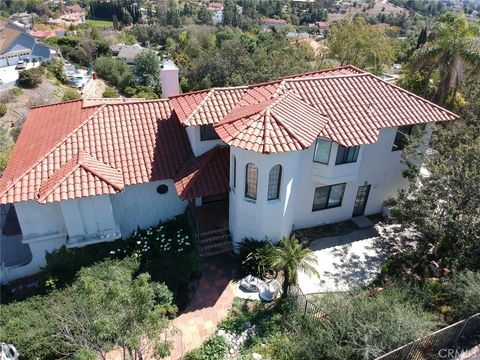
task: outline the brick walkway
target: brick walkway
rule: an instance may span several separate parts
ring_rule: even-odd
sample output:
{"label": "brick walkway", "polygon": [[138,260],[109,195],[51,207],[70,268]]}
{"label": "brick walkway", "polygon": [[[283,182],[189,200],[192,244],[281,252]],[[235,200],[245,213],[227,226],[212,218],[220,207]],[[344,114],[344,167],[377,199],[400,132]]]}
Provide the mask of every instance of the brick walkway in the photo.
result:
{"label": "brick walkway", "polygon": [[233,277],[233,268],[234,260],[232,256],[223,254],[204,259],[202,277],[199,282],[197,290],[191,302],[182,314],[173,320],[172,325],[177,331],[176,335],[171,339],[174,343],[174,347],[168,360],[175,360],[180,359],[183,355],[202,344],[208,337],[214,333],[219,322],[226,317],[232,304],[235,292],[235,286],[232,281]]}

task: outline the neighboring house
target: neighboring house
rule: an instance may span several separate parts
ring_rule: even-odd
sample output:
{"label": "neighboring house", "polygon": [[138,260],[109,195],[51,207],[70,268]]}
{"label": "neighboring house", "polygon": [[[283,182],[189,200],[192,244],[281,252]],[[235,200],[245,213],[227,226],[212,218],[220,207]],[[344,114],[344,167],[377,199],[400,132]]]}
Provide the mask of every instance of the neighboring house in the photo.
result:
{"label": "neighboring house", "polygon": [[31,35],[23,31],[14,25],[0,20],[0,67],[8,66],[17,64],[19,60],[27,60],[48,61],[52,59],[54,52],[50,47],[45,44],[41,43]]}
{"label": "neighboring house", "polygon": [[142,47],[140,44],[128,45],[121,43],[122,44],[111,45],[110,48],[112,52],[112,56],[119,58],[123,60],[130,65],[134,65],[136,57],[142,52],[146,50],[146,48]]}
{"label": "neighboring house", "polygon": [[65,30],[63,29],[56,29],[54,30],[48,30],[44,31],[36,30],[29,30],[28,33],[36,39],[40,41],[44,41],[49,38],[52,37],[61,37],[65,36]]}
{"label": "neighboring house", "polygon": [[217,2],[213,2],[208,4],[207,10],[208,10],[213,13],[212,14],[212,19],[215,24],[218,24],[223,22],[223,8],[224,8],[223,4]]}
{"label": "neighboring house", "polygon": [[268,238],[275,242],[295,229],[343,221],[355,216],[381,213],[383,201],[408,184],[402,176],[401,151],[407,134],[426,125],[424,133],[428,142],[432,122],[457,120],[456,115],[426,100],[354,67],[349,66],[297,75],[258,85],[211,89],[178,95],[178,69],[170,61],[161,70],[162,90],[168,100],[118,99],[77,100],[32,108],[0,182],[0,204],[14,204],[25,244],[29,244],[33,257],[30,263],[20,268],[5,269],[2,276],[10,279],[31,274],[45,264],[45,253],[61,246],[73,247],[127,237],[138,227],[144,228],[187,211],[193,217],[201,248],[224,253],[230,235],[234,247],[245,237]]}
{"label": "neighboring house", "polygon": [[54,19],[50,18],[48,22],[51,25],[67,27],[67,26],[72,25],[84,24],[85,22],[86,10],[81,7],[77,4],[78,5],[65,6],[62,14],[58,18]]}
{"label": "neighboring house", "polygon": [[285,27],[288,24],[286,20],[280,19],[268,18],[264,18],[261,23],[263,28],[271,28],[269,27],[281,28]]}

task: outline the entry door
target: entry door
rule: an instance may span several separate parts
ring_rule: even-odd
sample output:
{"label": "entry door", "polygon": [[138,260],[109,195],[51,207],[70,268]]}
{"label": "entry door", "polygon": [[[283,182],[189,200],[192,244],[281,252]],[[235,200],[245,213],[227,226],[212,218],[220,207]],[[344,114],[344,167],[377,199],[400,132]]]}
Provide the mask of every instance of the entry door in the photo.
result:
{"label": "entry door", "polygon": [[365,208],[367,203],[371,185],[362,185],[364,186],[360,186],[359,185],[352,215],[353,217],[357,216],[360,216],[364,214]]}

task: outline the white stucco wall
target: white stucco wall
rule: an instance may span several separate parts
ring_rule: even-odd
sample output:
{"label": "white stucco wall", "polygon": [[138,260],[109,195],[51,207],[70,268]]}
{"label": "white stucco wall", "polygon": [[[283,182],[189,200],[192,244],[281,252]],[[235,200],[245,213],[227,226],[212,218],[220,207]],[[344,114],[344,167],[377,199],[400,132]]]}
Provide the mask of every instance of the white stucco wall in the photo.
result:
{"label": "white stucco wall", "polygon": [[221,140],[212,140],[202,141],[200,135],[200,126],[189,126],[185,128],[193,153],[197,157],[211,149],[220,144],[226,144]]}
{"label": "white stucco wall", "polygon": [[[304,228],[342,221],[351,218],[358,189],[360,185],[371,184],[370,192],[365,211],[367,215],[381,212],[383,201],[387,198],[396,195],[399,189],[409,184],[402,176],[401,151],[391,152],[397,128],[381,129],[377,143],[361,146],[356,163],[335,165],[338,145],[332,144],[328,165],[313,162],[315,144],[303,151],[264,155],[231,147],[230,214],[230,229],[234,245],[247,236],[262,239],[266,236],[274,242],[278,241],[282,236],[289,235],[292,229]],[[339,183],[346,183],[342,205],[335,208],[312,211],[315,188]],[[254,163],[259,168],[259,177],[256,202],[245,198],[245,167],[248,162]],[[280,196],[279,200],[267,201],[268,175],[271,167],[280,163],[283,169]],[[237,169],[236,189],[233,189],[233,156],[236,157]]]}
{"label": "white stucco wall", "polygon": [[114,217],[111,200],[109,195],[100,195],[69,200],[60,202],[61,207],[68,234],[68,246],[72,246],[85,245],[96,242],[114,240],[121,236],[119,226]]}
{"label": "white stucco wall", "polygon": [[20,226],[22,231],[23,238],[23,242],[27,243],[31,241],[37,241],[42,238],[66,236],[66,228],[60,205],[58,202],[43,204],[33,201],[23,202],[15,203],[15,208]]}
{"label": "white stucco wall", "polygon": [[[230,161],[231,167],[230,191],[229,220],[230,231],[235,245],[245,237],[253,237],[261,240],[267,237],[276,243],[282,236],[291,232],[295,213],[295,200],[298,191],[299,171],[298,166],[302,152],[292,152],[280,154],[264,155],[242,149],[230,147],[231,157]],[[246,166],[249,162],[256,165],[258,169],[257,199],[255,201],[245,197],[245,180]],[[267,200],[268,182],[270,170],[277,164],[282,165],[282,174],[279,199]],[[236,189],[233,185],[233,159],[235,155],[237,168],[236,173]]]}
{"label": "white stucco wall", "polygon": [[[111,200],[115,219],[119,224],[123,239],[127,237],[138,227],[145,228],[156,225],[161,221],[166,220],[183,213],[187,205],[187,201],[181,200],[176,192],[173,180],[167,180],[129,186],[121,193],[111,196]],[[159,184],[164,184],[168,186],[168,192],[165,194],[158,194],[157,189]]]}
{"label": "white stucco wall", "polygon": [[22,241],[28,245],[32,254],[32,259],[28,264],[4,268],[0,268],[0,283],[2,284],[38,273],[46,264],[45,254],[63,246],[66,242],[66,228],[59,202],[44,204],[40,204],[35,201],[27,201],[23,202],[15,203],[15,208],[23,237]]}

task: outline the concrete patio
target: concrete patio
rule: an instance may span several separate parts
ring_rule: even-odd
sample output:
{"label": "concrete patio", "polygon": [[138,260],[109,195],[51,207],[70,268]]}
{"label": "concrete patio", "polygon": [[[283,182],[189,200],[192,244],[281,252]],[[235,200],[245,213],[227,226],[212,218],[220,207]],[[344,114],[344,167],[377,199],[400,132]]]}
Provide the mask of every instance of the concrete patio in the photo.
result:
{"label": "concrete patio", "polygon": [[373,281],[380,272],[382,264],[386,257],[398,250],[401,229],[394,226],[377,226],[351,232],[345,235],[320,238],[312,241],[308,247],[315,253],[319,263],[315,266],[320,275],[320,278],[299,271],[298,277],[299,285],[304,294],[348,291],[368,284]]}

